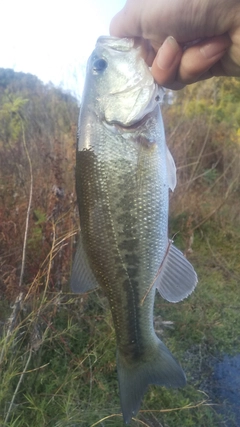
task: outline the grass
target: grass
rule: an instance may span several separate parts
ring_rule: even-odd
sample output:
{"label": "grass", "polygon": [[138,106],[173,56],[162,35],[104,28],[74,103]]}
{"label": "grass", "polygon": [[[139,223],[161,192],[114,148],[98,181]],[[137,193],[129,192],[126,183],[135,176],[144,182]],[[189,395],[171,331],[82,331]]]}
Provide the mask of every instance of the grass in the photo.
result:
{"label": "grass", "polygon": [[[50,292],[46,286],[44,299],[36,296],[30,301],[23,301],[22,307],[19,311],[15,329],[8,338],[3,331],[1,342],[2,353],[0,377],[1,386],[0,395],[0,424],[6,427],[29,427],[34,425],[50,427],[75,426],[87,427],[100,426],[123,426],[120,409],[115,358],[115,338],[111,317],[106,298],[98,291],[82,296],[72,296],[67,288],[62,292]],[[182,365],[187,374],[188,384],[183,390],[172,390],[151,386],[143,401],[140,412],[132,422],[132,427],[149,426],[178,427],[225,425],[215,406],[201,388],[209,369],[207,362],[209,355],[224,353],[233,354],[240,350],[239,335],[239,315],[240,299],[237,276],[240,269],[237,245],[240,233],[228,229],[228,240],[222,231],[216,232],[212,223],[196,233],[190,258],[199,275],[199,285],[191,297],[176,305],[165,302],[157,294],[155,306],[155,314],[164,320],[173,322],[173,328],[161,327],[161,337]],[[48,280],[48,267],[41,276],[41,283]],[[184,241],[180,234],[176,238],[176,244],[181,247]]]}

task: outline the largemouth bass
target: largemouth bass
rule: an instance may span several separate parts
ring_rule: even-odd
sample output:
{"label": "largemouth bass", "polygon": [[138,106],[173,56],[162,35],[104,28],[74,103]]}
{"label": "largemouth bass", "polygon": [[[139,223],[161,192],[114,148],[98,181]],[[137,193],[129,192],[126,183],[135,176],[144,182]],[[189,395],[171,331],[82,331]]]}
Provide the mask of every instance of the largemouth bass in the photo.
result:
{"label": "largemouth bass", "polygon": [[186,379],[183,370],[160,339],[156,336],[153,325],[153,310],[156,287],[164,299],[175,303],[188,296],[196,286],[197,277],[193,268],[183,255],[168,239],[168,221],[169,187],[173,190],[176,184],[176,168],[172,157],[166,145],[163,124],[159,107],[160,89],[155,83],[149,70],[141,56],[139,48],[135,49],[133,39],[119,39],[111,37],[100,37],[92,54],[89,59],[80,115],[76,159],[76,186],[79,209],[81,230],[71,278],[71,287],[74,292],[83,293],[100,285],[107,296],[112,314],[116,334],[117,348],[117,366],[121,406],[125,423],[130,422],[132,416],[137,413],[143,396],[149,384],[156,384],[168,387],[181,387],[185,385]]}

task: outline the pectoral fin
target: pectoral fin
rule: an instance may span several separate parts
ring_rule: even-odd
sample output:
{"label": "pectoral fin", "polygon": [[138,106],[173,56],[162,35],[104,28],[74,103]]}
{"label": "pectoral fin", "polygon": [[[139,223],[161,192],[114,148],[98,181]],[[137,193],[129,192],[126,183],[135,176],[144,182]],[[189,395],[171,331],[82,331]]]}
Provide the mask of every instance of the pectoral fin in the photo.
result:
{"label": "pectoral fin", "polygon": [[167,165],[168,181],[169,187],[173,192],[175,188],[177,183],[176,168],[176,166],[173,157],[167,146],[166,156],[167,158]]}
{"label": "pectoral fin", "polygon": [[97,281],[89,265],[88,258],[86,254],[83,245],[81,232],[79,238],[79,239],[75,256],[73,264],[71,277],[70,282],[71,288],[73,292],[78,293],[84,293],[88,291],[92,290],[98,286]]}
{"label": "pectoral fin", "polygon": [[167,254],[160,269],[158,276],[156,280],[156,287],[163,298],[170,302],[174,302],[175,303],[180,301],[187,297],[192,293],[196,286],[198,281],[197,275],[193,267],[188,260],[184,257],[183,253],[170,243],[169,245]]}

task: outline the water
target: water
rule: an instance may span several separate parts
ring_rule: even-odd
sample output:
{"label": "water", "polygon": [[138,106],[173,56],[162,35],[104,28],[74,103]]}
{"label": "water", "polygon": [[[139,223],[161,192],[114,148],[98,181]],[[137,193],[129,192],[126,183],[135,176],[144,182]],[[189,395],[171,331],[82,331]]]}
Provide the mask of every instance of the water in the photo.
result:
{"label": "water", "polygon": [[[214,403],[220,403],[216,410],[224,416],[226,427],[240,426],[240,354],[234,356],[225,355],[219,360],[215,359],[214,363],[211,363],[213,369],[212,374],[207,378],[206,388],[209,396]],[[230,419],[232,413],[234,416],[233,420]]]}

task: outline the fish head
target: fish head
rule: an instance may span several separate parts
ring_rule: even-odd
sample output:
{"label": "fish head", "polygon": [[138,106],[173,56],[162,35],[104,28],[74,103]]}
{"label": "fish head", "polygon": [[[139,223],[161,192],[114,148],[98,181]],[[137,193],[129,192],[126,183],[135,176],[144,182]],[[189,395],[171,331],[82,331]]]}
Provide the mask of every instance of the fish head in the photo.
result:
{"label": "fish head", "polygon": [[103,120],[110,124],[117,123],[124,126],[130,126],[141,120],[144,116],[153,111],[162,97],[161,90],[155,82],[147,65],[141,55],[141,51],[140,47],[134,48],[134,39],[124,38],[118,38],[106,36],[101,36],[97,41],[95,49],[89,59],[87,68],[86,87],[91,90],[91,96],[94,96],[96,113]]}

